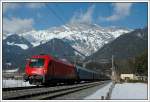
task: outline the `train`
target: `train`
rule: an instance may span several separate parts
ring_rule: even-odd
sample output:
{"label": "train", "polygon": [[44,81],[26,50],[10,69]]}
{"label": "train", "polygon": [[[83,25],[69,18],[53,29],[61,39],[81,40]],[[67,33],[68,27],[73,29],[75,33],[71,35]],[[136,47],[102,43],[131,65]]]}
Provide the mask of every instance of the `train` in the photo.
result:
{"label": "train", "polygon": [[30,84],[37,85],[47,85],[61,83],[65,83],[69,84],[78,83],[82,81],[93,81],[109,79],[96,72],[73,64],[63,61],[59,59],[57,59],[50,55],[45,54],[39,55],[35,55],[30,58],[27,62],[25,68],[25,73],[24,78],[23,76],[25,82],[29,81]]}

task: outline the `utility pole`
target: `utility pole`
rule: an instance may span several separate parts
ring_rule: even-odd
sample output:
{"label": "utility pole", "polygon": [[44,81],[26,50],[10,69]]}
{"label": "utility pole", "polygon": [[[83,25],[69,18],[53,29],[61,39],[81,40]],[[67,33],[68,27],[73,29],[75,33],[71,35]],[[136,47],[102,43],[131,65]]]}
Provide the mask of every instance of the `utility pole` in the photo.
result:
{"label": "utility pole", "polygon": [[114,56],[112,54],[112,70],[114,70]]}
{"label": "utility pole", "polygon": [[111,78],[112,76],[112,81],[116,81],[116,75],[115,77],[116,74],[114,66],[114,56],[112,54],[112,74]]}
{"label": "utility pole", "polygon": [[76,67],[76,55],[74,58],[74,64]]}

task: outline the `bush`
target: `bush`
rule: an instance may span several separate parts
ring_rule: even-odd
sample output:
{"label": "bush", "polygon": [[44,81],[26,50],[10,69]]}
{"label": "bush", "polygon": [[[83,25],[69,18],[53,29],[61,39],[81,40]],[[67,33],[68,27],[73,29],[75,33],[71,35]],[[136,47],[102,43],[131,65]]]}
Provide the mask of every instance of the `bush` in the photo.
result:
{"label": "bush", "polygon": [[121,83],[125,82],[132,83],[140,83],[138,82],[143,83],[148,83],[148,81],[140,80],[130,80],[130,79],[126,81],[127,80],[123,80],[121,79],[120,81]]}

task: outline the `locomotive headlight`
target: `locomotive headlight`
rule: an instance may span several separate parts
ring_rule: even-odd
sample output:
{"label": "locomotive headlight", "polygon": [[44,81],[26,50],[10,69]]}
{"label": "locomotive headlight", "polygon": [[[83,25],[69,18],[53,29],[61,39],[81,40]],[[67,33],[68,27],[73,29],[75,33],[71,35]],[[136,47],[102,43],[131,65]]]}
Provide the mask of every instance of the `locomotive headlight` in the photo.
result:
{"label": "locomotive headlight", "polygon": [[47,70],[46,69],[42,70],[45,72],[43,73],[47,73]]}

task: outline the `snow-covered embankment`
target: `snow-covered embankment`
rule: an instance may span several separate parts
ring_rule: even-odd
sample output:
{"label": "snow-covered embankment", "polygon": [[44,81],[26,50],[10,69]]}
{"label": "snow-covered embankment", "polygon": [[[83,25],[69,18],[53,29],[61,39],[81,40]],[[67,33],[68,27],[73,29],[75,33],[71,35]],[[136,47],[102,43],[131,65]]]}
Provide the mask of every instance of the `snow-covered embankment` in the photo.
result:
{"label": "snow-covered embankment", "polygon": [[3,88],[16,87],[20,87],[31,86],[33,86],[28,83],[29,82],[25,82],[22,80],[16,80],[6,79],[8,80],[3,80],[2,82],[2,86]]}
{"label": "snow-covered embankment", "polygon": [[106,97],[108,92],[109,92],[109,89],[113,83],[111,82],[102,88],[98,90],[93,94],[84,98],[85,99],[101,99],[103,95],[104,99]]}
{"label": "snow-covered embankment", "polygon": [[147,99],[148,97],[147,98],[148,94],[147,96],[148,92],[148,88],[147,84],[143,83],[125,83],[121,84],[116,84],[111,95],[111,99],[124,99],[122,100],[127,99]]}

